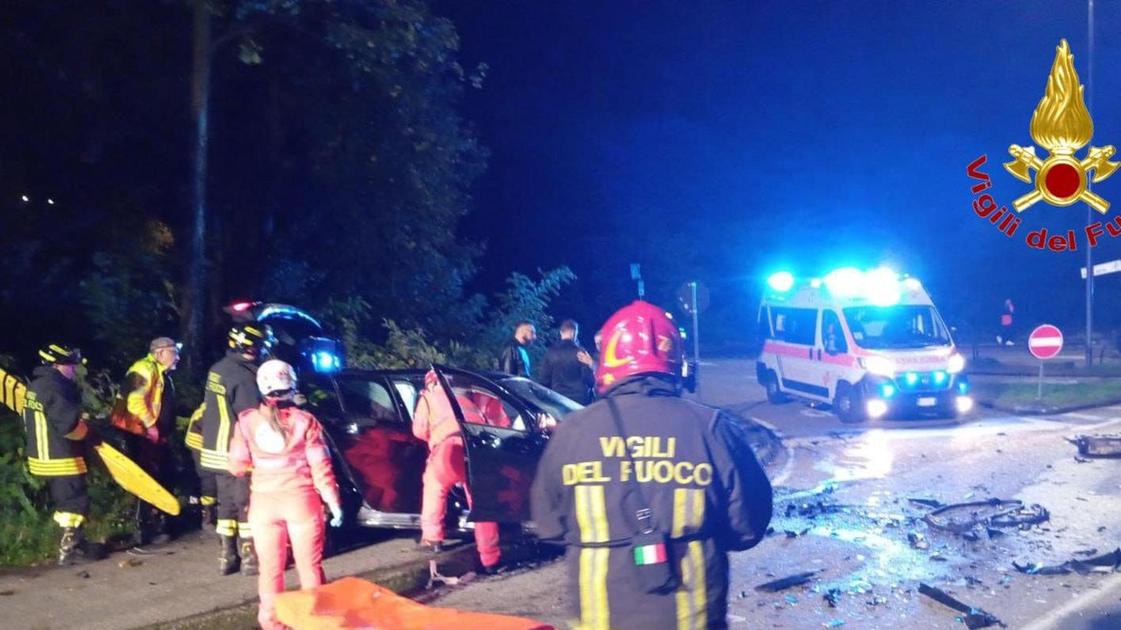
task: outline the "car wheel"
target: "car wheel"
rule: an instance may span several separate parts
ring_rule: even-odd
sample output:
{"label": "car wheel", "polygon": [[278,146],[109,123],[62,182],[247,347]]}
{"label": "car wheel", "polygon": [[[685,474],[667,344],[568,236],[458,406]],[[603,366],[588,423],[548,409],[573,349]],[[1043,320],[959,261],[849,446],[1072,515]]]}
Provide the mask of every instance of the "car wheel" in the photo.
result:
{"label": "car wheel", "polygon": [[863,405],[859,392],[849,384],[841,381],[837,386],[833,405],[836,413],[841,421],[847,423],[855,423],[865,420]]}
{"label": "car wheel", "polygon": [[781,404],[786,402],[790,399],[779,390],[778,376],[773,372],[768,372],[764,384],[765,389],[768,402],[774,404]]}

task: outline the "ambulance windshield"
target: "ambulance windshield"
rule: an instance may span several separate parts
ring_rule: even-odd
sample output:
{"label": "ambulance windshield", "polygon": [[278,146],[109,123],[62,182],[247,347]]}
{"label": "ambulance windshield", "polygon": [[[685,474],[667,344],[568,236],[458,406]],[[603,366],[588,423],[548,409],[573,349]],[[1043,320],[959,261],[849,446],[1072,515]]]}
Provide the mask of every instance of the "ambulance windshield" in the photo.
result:
{"label": "ambulance windshield", "polygon": [[858,346],[868,349],[909,349],[936,346],[947,346],[951,344],[949,333],[934,307],[929,305],[898,305],[887,307],[867,306],[844,308],[843,312],[854,341]]}

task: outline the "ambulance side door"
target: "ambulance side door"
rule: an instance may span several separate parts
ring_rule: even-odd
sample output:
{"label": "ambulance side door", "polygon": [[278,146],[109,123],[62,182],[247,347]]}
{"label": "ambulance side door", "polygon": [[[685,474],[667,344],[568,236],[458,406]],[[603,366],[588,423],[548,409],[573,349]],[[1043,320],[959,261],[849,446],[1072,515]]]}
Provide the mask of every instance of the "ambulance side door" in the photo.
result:
{"label": "ambulance side door", "polygon": [[[538,421],[534,413],[525,403],[496,383],[475,373],[434,365],[444,392],[453,392],[449,399],[464,436],[467,476],[473,503],[469,520],[520,523],[530,520],[529,495],[538,462],[547,443],[547,436],[538,429]],[[461,403],[473,405],[472,413],[466,414]]]}
{"label": "ambulance side door", "polygon": [[776,341],[770,346],[775,354],[782,389],[800,395],[825,399],[829,392],[822,385],[822,375],[818,358],[817,332],[820,309],[812,308],[783,306],[771,308],[776,323],[775,330]]}

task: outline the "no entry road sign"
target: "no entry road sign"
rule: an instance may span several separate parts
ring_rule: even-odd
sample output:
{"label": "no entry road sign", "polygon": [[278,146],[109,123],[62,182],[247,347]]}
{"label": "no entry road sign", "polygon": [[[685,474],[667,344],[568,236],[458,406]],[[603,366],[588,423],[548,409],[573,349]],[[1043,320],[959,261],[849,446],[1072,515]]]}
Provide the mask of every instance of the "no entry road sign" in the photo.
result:
{"label": "no entry road sign", "polygon": [[1043,360],[1053,358],[1058,355],[1062,348],[1063,344],[1063,336],[1060,330],[1055,326],[1048,324],[1044,324],[1035,328],[1029,336],[1028,345],[1029,350],[1034,357]]}

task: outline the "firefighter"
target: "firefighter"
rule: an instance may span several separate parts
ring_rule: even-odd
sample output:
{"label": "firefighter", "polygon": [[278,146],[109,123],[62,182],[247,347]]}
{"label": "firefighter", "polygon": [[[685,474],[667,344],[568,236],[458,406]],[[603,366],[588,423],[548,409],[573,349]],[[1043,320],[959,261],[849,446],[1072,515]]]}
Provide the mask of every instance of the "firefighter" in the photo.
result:
{"label": "firefighter", "polygon": [[89,506],[86,478],[87,469],[82,449],[89,432],[81,405],[81,394],[75,382],[78,366],[83,360],[79,349],[59,344],[52,344],[38,351],[42,364],[33,371],[33,378],[26,391],[23,416],[27,440],[26,450],[31,474],[45,479],[55,508],[53,519],[62,529],[58,552],[58,564],[64,566],[95,559],[93,550],[85,541],[83,529]]}
{"label": "firefighter", "polygon": [[[445,537],[444,525],[448,492],[457,484],[463,484],[470,508],[472,500],[466,477],[463,435],[448,398],[435,371],[429,370],[425,376],[425,388],[420,397],[413,418],[413,434],[429,445],[429,455],[423,477],[423,491],[421,520],[422,532],[421,547],[433,551],[440,551]],[[496,571],[501,556],[498,527],[496,522],[476,522],[474,530],[477,547],[484,573]],[[487,423],[481,411],[467,395],[456,397],[466,422],[480,424]]]}
{"label": "firefighter", "polygon": [[292,366],[280,360],[269,360],[262,364],[257,374],[257,383],[263,402],[257,407],[240,413],[230,452],[230,473],[241,476],[252,470],[250,518],[253,524],[255,544],[261,565],[258,587],[260,601],[258,620],[264,630],[287,628],[276,619],[275,598],[284,588],[284,573],[290,540],[301,589],[317,588],[325,581],[321,564],[325,537],[323,502],[329,507],[332,527],[340,527],[343,518],[339,492],[320,424],[313,415],[298,408],[295,401],[297,378]]}
{"label": "firefighter", "polygon": [[258,363],[267,353],[273,339],[267,326],[258,324],[243,324],[232,327],[228,333],[228,354],[212,366],[208,374],[204,397],[204,408],[199,422],[202,428],[202,446],[199,457],[201,467],[215,474],[217,496],[216,529],[220,542],[219,566],[221,575],[234,574],[240,568],[243,575],[257,575],[257,563],[248,516],[249,482],[248,477],[236,477],[229,473],[229,450],[239,413],[257,407],[260,401],[256,379]]}
{"label": "firefighter", "polygon": [[[150,341],[148,354],[131,365],[127,373],[122,393],[115,402],[111,415],[111,424],[128,433],[130,455],[157,481],[166,487],[174,480],[173,459],[168,440],[174,432],[176,423],[174,384],[169,373],[175,369],[179,361],[179,346],[172,338],[160,337]],[[154,506],[138,500],[136,515],[137,530],[134,538],[137,545],[166,543],[170,539],[164,514]]]}
{"label": "firefighter", "polygon": [[638,300],[613,314],[602,330],[604,344],[596,374],[601,400],[570,415],[556,429],[541,459],[530,497],[538,537],[566,543],[570,601],[577,628],[590,629],[726,628],[728,552],[748,549],[763,539],[772,513],[772,489],[740,425],[725,412],[682,399],[683,343],[675,323],[660,307]]}

